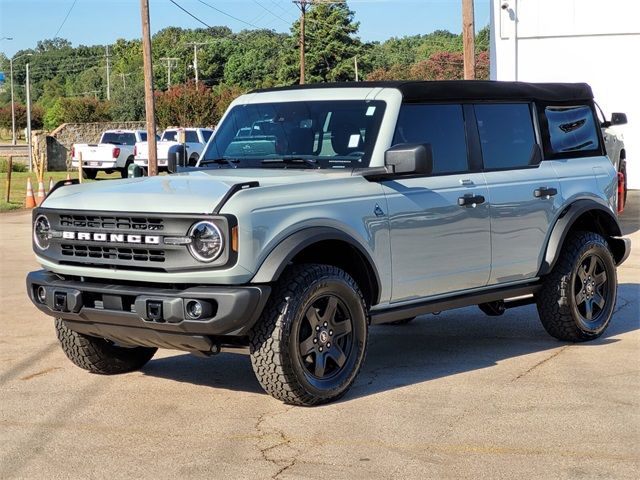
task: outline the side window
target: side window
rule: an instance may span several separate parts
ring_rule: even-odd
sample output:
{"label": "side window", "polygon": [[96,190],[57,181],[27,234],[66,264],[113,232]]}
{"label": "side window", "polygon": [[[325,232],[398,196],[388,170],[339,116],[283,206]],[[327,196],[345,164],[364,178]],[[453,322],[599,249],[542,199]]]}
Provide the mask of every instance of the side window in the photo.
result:
{"label": "side window", "polygon": [[202,133],[203,138],[205,143],[208,142],[208,141],[211,136],[213,132],[210,130],[203,130]]}
{"label": "side window", "polygon": [[532,164],[534,149],[536,142],[531,113],[530,104],[478,104],[474,106],[476,115],[484,165],[486,170],[523,168]]}
{"label": "side window", "polygon": [[597,132],[592,110],[589,106],[547,106],[545,109],[545,115],[547,119],[550,145],[552,153],[557,154],[580,151],[590,151],[598,149],[599,143]]}
{"label": "side window", "polygon": [[198,136],[196,131],[192,130],[186,130],[185,133],[185,139],[186,143],[200,143],[199,140]]}
{"label": "side window", "polygon": [[431,143],[433,158],[433,174],[441,174],[463,172],[468,171],[468,163],[464,120],[462,106],[455,104],[405,104],[401,108],[394,136],[393,144],[408,143]]}

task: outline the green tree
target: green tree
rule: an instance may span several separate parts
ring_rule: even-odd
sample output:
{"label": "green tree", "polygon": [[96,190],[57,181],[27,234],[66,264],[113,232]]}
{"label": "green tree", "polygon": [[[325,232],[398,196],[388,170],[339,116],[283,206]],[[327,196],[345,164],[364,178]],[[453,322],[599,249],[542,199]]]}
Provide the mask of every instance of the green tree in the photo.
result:
{"label": "green tree", "polygon": [[[305,55],[306,81],[311,82],[343,81],[355,79],[354,57],[362,52],[362,43],[356,36],[360,23],[354,21],[354,14],[345,2],[336,4],[313,4],[307,13],[305,27],[306,36]],[[292,28],[292,39],[298,39],[300,30],[300,25],[298,20]],[[298,51],[291,51],[295,54],[289,57],[289,66],[298,65]],[[293,73],[291,67],[287,73]]]}

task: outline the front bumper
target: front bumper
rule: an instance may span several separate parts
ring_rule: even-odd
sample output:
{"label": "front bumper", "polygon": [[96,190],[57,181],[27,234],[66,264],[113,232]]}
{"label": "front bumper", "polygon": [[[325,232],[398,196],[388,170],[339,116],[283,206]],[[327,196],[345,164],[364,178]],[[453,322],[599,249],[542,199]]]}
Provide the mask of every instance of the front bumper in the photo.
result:
{"label": "front bumper", "polygon": [[[28,273],[27,280],[28,294],[34,305],[47,315],[64,320],[68,327],[80,333],[110,339],[123,344],[163,347],[198,352],[212,352],[223,342],[220,337],[241,337],[247,334],[260,315],[272,289],[266,285],[244,286],[197,286],[184,289],[140,286],[136,284],[116,283],[106,283],[98,280],[84,281],[77,278],[66,279],[45,270]],[[188,314],[187,305],[195,300],[202,305],[202,316],[196,320]]]}

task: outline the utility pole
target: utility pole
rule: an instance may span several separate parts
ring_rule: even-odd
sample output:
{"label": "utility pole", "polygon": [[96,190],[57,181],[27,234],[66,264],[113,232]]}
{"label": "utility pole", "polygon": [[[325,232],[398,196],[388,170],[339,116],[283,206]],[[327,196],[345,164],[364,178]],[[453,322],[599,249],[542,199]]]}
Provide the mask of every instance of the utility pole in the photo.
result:
{"label": "utility pole", "polygon": [[107,91],[107,100],[110,100],[110,62],[109,47],[110,46],[106,45],[106,71]]}
{"label": "utility pole", "polygon": [[155,105],[153,83],[153,70],[151,48],[150,26],[149,13],[149,4],[148,0],[140,0],[141,10],[143,58],[145,96],[145,103],[147,130],[148,150],[148,175],[153,176],[157,175],[157,145],[156,140]]}
{"label": "utility pole", "polygon": [[464,74],[464,80],[475,79],[475,39],[474,16],[474,11],[473,0],[462,0],[462,14],[463,24],[462,28],[463,44]]}
{"label": "utility pole", "polygon": [[356,82],[359,82],[359,74],[357,57],[356,55],[354,58],[355,79]]}
{"label": "utility pole", "polygon": [[206,42],[191,42],[186,45],[188,45],[193,46],[194,54],[193,66],[195,77],[195,83],[197,87],[199,81],[198,64],[198,47],[202,45],[206,45],[208,43]]}
{"label": "utility pole", "polygon": [[293,3],[297,5],[300,10],[301,14],[300,19],[300,36],[299,40],[300,60],[300,83],[301,85],[305,84],[305,17],[307,10],[308,6],[311,4],[311,0],[293,0]]}
{"label": "utility pole", "polygon": [[26,82],[27,122],[27,133],[29,164],[29,171],[33,172],[32,149],[31,120],[31,111],[30,88],[30,82],[29,63],[26,63]]}
{"label": "utility pole", "polygon": [[179,59],[178,58],[170,57],[162,57],[164,58],[160,58],[160,60],[165,61],[167,61],[167,89],[170,89],[171,85],[171,71],[173,67],[173,61],[178,61]]}
{"label": "utility pole", "polygon": [[123,89],[126,93],[126,77],[131,75],[131,73],[126,74],[124,73],[123,73],[118,74],[120,75],[122,80],[123,85]]}

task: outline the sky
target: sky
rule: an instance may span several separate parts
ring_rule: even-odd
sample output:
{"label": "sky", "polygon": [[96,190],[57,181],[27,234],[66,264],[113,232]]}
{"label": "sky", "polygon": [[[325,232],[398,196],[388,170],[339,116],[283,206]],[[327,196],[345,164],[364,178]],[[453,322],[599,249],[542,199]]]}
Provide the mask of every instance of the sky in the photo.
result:
{"label": "sky", "polygon": [[[0,0],[0,38],[12,36],[13,40],[0,39],[0,51],[10,57],[20,50],[35,47],[38,41],[58,36],[70,40],[74,46],[112,43],[119,38],[132,39],[141,37],[140,0]],[[381,41],[391,37],[429,33],[437,29],[446,29],[458,34],[461,29],[461,0],[349,0],[348,4],[355,13],[355,19],[360,22],[359,37],[366,41]],[[235,31],[256,27],[272,29],[280,32],[289,31],[291,24],[299,15],[299,9],[289,0],[173,0],[209,26],[225,25]],[[168,0],[149,0],[152,32],[171,26],[186,28],[204,27]],[[477,30],[489,23],[489,0],[474,0]]]}

